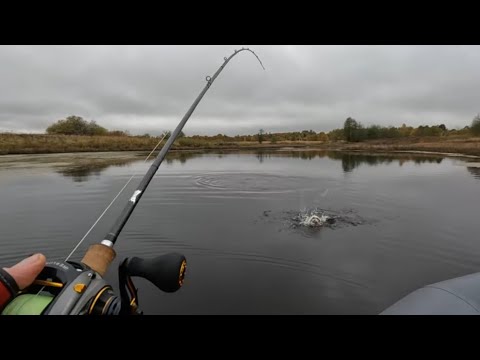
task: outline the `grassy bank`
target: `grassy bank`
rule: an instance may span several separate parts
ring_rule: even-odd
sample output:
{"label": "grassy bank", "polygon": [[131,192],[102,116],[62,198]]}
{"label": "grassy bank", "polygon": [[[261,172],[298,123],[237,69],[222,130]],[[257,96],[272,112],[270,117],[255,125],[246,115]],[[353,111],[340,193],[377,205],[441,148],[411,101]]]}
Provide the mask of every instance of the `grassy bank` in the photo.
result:
{"label": "grassy bank", "polygon": [[[86,136],[64,135],[19,134],[18,134],[0,134],[0,155],[15,154],[37,154],[60,153],[85,152],[137,151],[151,151],[161,138],[153,137],[131,136]],[[181,138],[176,141],[172,148],[177,150],[208,149],[252,149],[278,147],[285,146],[285,144],[271,144],[267,142],[260,144],[257,142],[239,141],[241,142],[217,140],[219,141],[210,141],[201,139]],[[306,146],[304,142],[293,142],[289,145],[296,147]]]}
{"label": "grassy bank", "polygon": [[[200,139],[186,138],[178,139],[173,146],[173,150],[211,150],[218,149],[227,150],[285,148],[283,147],[306,148],[313,148],[333,150],[366,151],[374,152],[403,151],[421,151],[451,153],[480,156],[480,138],[470,137],[452,137],[431,137],[409,138],[374,140],[355,143],[310,141],[279,141],[274,143],[266,142],[260,143],[251,141],[226,141],[222,140],[212,141]],[[55,135],[23,134],[0,134],[0,155],[13,154],[36,154],[86,152],[137,151],[150,151],[160,139],[155,137],[127,136],[77,136]]]}
{"label": "grassy bank", "polygon": [[415,151],[428,152],[451,153],[467,155],[480,156],[480,138],[476,137],[441,138],[435,137],[430,138],[402,139],[375,140],[357,143],[353,143],[331,144],[331,149],[358,151],[380,152],[391,151]]}
{"label": "grassy bank", "polygon": [[109,137],[101,136],[77,136],[55,135],[19,134],[0,134],[0,154],[38,154],[55,153],[108,151],[147,150],[148,148],[152,149],[158,140],[151,138],[113,136]]}

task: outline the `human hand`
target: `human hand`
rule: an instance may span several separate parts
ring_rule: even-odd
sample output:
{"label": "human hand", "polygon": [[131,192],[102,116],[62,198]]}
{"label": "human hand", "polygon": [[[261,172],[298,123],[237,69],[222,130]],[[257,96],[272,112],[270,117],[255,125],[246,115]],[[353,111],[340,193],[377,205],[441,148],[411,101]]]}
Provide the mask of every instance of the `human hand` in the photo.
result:
{"label": "human hand", "polygon": [[40,273],[44,267],[46,262],[46,257],[42,254],[36,254],[24,259],[10,268],[3,268],[15,281],[19,289],[22,290],[32,284],[33,282]]}
{"label": "human hand", "polygon": [[46,263],[46,259],[44,255],[40,254],[36,254],[22,260],[10,268],[0,268],[0,311],[3,311],[4,307],[17,295],[19,291],[24,289],[33,283],[33,282],[43,269]]}

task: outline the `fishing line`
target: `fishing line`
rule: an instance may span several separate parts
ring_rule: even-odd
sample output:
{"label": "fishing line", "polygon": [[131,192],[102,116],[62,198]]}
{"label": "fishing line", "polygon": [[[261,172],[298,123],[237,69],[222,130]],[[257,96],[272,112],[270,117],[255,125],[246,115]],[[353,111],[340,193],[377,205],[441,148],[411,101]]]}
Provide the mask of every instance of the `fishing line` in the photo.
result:
{"label": "fishing line", "polygon": [[[47,263],[46,268],[65,275],[75,273],[75,269],[81,273],[74,275],[75,282],[79,278],[82,282],[86,276],[91,277],[91,270],[100,275],[92,280],[92,284],[86,285],[82,283],[76,284],[86,286],[97,294],[94,299],[89,292],[81,294],[79,300],[77,293],[83,291],[74,289],[76,293],[64,291],[54,296],[60,296],[51,309],[49,304],[42,310],[52,314],[69,313],[79,313],[89,304],[91,313],[92,307],[99,301],[99,297],[105,293],[105,289],[112,289],[102,278],[107,271],[109,266],[115,257],[113,247],[120,233],[164,159],[186,123],[207,91],[231,59],[244,50],[254,55],[264,70],[265,69],[259,57],[251,49],[243,48],[224,58],[223,63],[213,75],[205,77],[207,83],[170,136],[160,151],[110,231],[100,243],[90,247],[81,262],[80,268],[67,266],[67,261],[79,247],[108,210],[125,189],[137,173],[135,172],[67,257],[64,263],[50,265]],[[145,260],[133,257],[125,259],[118,276],[122,274],[124,281],[131,276],[139,276],[151,281],[160,289],[167,292],[174,292],[182,285],[186,262],[185,256],[174,253],[152,259],[155,264],[145,263]],[[118,308],[125,300],[123,294],[118,298],[111,293],[103,306],[101,312],[105,311],[105,306],[111,304],[107,310],[114,314],[120,314],[122,309]],[[170,270],[175,276],[168,280],[158,279],[156,274],[159,267],[158,260],[162,266],[168,265]],[[166,133],[144,161],[146,162],[165,138]],[[43,285],[37,293],[25,302],[33,300],[44,290],[46,285]],[[72,284],[74,280],[67,280],[64,284]],[[141,313],[134,307],[134,313]],[[132,306],[128,298],[130,311]],[[112,308],[111,301],[116,301]],[[80,302],[79,306],[75,301]],[[174,267],[171,262],[175,262]]]}
{"label": "fishing line", "polygon": [[[125,189],[128,185],[138,173],[136,171],[130,178],[127,182],[114,198],[111,202],[97,219],[91,227],[82,238],[66,258],[65,261],[67,261],[84,241],[93,229],[109,209],[112,205]],[[150,157],[158,147],[165,138],[167,134],[166,132],[161,140],[157,144],[144,161],[145,164]],[[45,289],[45,285],[40,288],[40,289],[32,298],[28,299],[23,306],[37,298],[38,295]]]}
{"label": "fishing line", "polygon": [[[69,259],[90,233],[105,214],[116,200],[121,194],[132,180],[138,173],[136,171],[130,178],[127,182],[114,198],[111,202],[97,219],[91,227],[82,238],[66,258],[64,261],[70,260]],[[166,133],[150,153],[145,160],[144,163],[146,163],[150,157],[158,147],[164,139],[165,138],[167,134]]]}
{"label": "fishing line", "polygon": [[[145,191],[156,172],[163,161],[166,155],[188,120],[193,113],[203,97],[230,60],[242,51],[247,51],[253,54],[259,62],[263,69],[265,69],[262,63],[256,54],[251,50],[247,48],[241,48],[243,49],[237,50],[229,57],[224,57],[224,62],[212,76],[207,76],[206,81],[207,83],[188,110],[167,141],[159,153],[135,191],[115,223],[111,228],[99,245],[103,245],[111,249],[114,245],[119,235],[130,216],[145,192]],[[85,255],[87,258],[91,255]],[[104,250],[106,248],[100,248]]]}
{"label": "fishing line", "polygon": [[[173,132],[153,163],[130,200],[124,210],[111,230],[106,236],[102,243],[106,242],[109,246],[113,246],[120,232],[127,221],[136,205],[142,196],[144,191],[148,185],[173,143],[203,97],[215,80],[225,67],[229,61],[239,53],[243,51],[248,51],[254,55],[264,70],[266,69],[260,59],[254,51],[248,48],[243,48],[239,50],[235,50],[233,54],[229,57],[224,57],[224,62],[216,72],[211,76],[206,77],[207,84],[184,116]],[[65,261],[67,261],[81,244],[121,193],[136,174],[134,174],[124,187],[100,216],[67,257]],[[163,138],[149,155],[145,161],[146,162],[155,149],[160,145]]]}

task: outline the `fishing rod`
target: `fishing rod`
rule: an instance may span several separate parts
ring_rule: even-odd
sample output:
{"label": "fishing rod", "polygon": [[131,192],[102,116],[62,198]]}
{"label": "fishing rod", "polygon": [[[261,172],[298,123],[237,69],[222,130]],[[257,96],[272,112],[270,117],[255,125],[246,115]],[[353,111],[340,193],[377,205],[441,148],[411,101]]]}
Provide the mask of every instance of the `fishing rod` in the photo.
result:
{"label": "fishing rod", "polygon": [[174,293],[183,285],[187,262],[184,255],[177,253],[169,253],[150,259],[134,257],[124,259],[120,264],[118,272],[120,296],[116,295],[111,286],[103,278],[117,254],[113,248],[121,232],[168,152],[197,106],[213,83],[231,59],[244,50],[255,56],[264,70],[265,69],[260,59],[254,51],[248,48],[243,48],[224,58],[223,63],[212,77],[206,76],[206,84],[160,151],[127,203],[119,217],[101,242],[90,246],[80,262],[68,261],[70,257],[132,179],[134,174],[64,261],[49,261],[32,285],[23,291],[6,306],[2,313],[6,315],[129,315],[144,314],[139,309],[138,294],[131,277],[143,277],[151,282],[164,292]]}

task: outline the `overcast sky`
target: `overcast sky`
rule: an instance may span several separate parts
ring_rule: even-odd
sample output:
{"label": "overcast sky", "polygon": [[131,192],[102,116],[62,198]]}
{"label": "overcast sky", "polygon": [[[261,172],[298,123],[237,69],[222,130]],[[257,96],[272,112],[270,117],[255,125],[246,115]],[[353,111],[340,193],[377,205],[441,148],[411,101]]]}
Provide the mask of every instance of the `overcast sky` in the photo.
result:
{"label": "overcast sky", "polygon": [[480,110],[480,46],[289,46],[272,45],[168,46],[4,46],[0,47],[0,131],[41,132],[54,121],[73,115],[92,120],[109,129],[127,130],[134,134],[150,133],[156,135],[165,130],[173,130],[205,84],[205,77],[213,74],[222,63],[224,57],[243,46],[254,49],[265,65],[266,71],[262,70],[253,54],[242,52],[231,61],[209,90],[184,129],[188,135],[225,133],[230,135],[256,133],[261,127],[268,132],[305,130],[328,131],[342,126],[346,117],[352,117],[366,125],[375,124],[400,126],[403,122],[413,126],[444,123],[448,128],[465,127]]}

